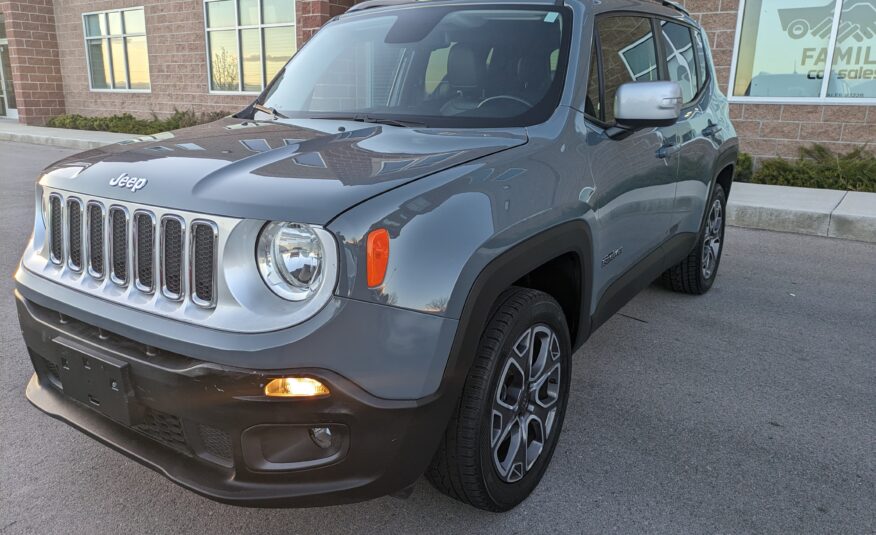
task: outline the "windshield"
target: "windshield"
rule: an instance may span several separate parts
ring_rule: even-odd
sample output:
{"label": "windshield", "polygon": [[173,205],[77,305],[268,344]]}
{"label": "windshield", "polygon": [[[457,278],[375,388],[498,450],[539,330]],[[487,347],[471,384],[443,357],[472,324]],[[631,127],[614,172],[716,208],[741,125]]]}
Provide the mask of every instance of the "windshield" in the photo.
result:
{"label": "windshield", "polygon": [[266,92],[263,104],[288,117],[391,120],[400,125],[451,127],[481,127],[524,126],[544,122],[556,108],[562,91],[569,46],[569,10],[560,7],[482,6],[473,7],[457,6],[420,6],[396,9],[391,12],[351,14],[327,25],[287,64]]}

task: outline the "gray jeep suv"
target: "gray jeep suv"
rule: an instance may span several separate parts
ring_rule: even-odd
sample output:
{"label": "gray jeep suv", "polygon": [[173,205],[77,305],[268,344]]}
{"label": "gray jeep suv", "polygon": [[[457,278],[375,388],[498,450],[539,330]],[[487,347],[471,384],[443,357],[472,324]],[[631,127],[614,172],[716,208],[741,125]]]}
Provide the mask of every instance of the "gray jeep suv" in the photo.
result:
{"label": "gray jeep suv", "polygon": [[404,495],[421,474],[448,495],[486,510],[508,510],[524,499],[541,480],[560,435],[570,386],[572,356],[594,330],[638,292],[659,277],[673,291],[704,294],[715,280],[722,249],[725,200],[731,186],[738,145],[725,100],[717,86],[704,33],[682,9],[666,2],[639,0],[483,0],[374,0],[333,19],[297,54],[247,109],[217,122],[88,151],[46,168],[37,183],[34,230],[14,279],[21,327],[35,370],[25,392],[33,405],[203,496],[240,505],[303,506],[349,502],[389,494]]}

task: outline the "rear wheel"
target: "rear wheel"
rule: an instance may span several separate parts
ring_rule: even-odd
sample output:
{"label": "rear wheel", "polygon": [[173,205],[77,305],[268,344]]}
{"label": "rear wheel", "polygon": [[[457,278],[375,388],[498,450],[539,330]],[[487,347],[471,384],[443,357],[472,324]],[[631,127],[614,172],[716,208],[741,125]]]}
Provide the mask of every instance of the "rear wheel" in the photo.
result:
{"label": "rear wheel", "polygon": [[512,508],[527,497],[540,481],[551,459],[563,421],[569,389],[571,348],[567,324],[561,308],[552,297],[542,292],[523,288],[513,288],[501,296],[499,306],[483,334],[459,403],[426,476],[435,487],[452,497],[485,510],[504,511]]}
{"label": "rear wheel", "polygon": [[703,294],[711,288],[717,274],[723,248],[725,225],[725,217],[726,199],[724,191],[720,184],[715,184],[714,190],[707,209],[707,215],[703,223],[697,245],[685,259],[662,274],[661,280],[664,286],[675,291],[690,294]]}

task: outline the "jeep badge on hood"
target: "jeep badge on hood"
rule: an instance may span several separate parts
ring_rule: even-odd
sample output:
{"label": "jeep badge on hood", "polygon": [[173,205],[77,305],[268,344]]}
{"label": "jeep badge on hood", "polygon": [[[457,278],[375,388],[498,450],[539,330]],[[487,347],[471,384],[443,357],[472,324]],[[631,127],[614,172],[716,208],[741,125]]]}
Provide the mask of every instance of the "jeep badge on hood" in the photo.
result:
{"label": "jeep badge on hood", "polygon": [[130,189],[132,192],[136,192],[146,186],[147,182],[145,178],[132,177],[125,173],[121,173],[118,177],[110,179],[109,184],[111,186],[121,187]]}

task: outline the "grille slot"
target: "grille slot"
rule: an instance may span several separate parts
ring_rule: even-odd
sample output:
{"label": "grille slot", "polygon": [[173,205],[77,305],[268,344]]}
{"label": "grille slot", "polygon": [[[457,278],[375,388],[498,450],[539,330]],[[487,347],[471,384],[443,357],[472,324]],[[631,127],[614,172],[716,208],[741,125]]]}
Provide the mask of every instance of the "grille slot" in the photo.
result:
{"label": "grille slot", "polygon": [[56,194],[52,194],[49,198],[49,208],[50,224],[49,226],[50,256],[51,261],[56,264],[63,264],[63,225],[62,200],[60,195]]}
{"label": "grille slot", "polygon": [[191,230],[192,235],[191,258],[192,290],[192,300],[196,305],[207,308],[215,307],[215,276],[217,229],[212,222],[199,220],[192,223]]}
{"label": "grille slot", "polygon": [[184,293],[182,289],[184,268],[183,267],[185,235],[185,226],[183,220],[176,216],[163,216],[162,221],[161,237],[162,241],[161,248],[162,293],[169,299],[178,300],[182,299]]}
{"label": "grille slot", "polygon": [[110,270],[111,280],[118,285],[124,286],[128,284],[128,214],[126,209],[118,206],[112,206],[109,211],[110,237]]}
{"label": "grille slot", "polygon": [[135,283],[138,290],[149,293],[154,291],[155,218],[151,213],[144,211],[137,211],[134,215],[135,275]]}
{"label": "grille slot", "polygon": [[87,204],[88,251],[89,272],[91,276],[98,279],[102,279],[105,275],[104,248],[105,250],[104,239],[105,234],[104,227],[104,211],[103,206],[99,203],[92,201]]}
{"label": "grille slot", "polygon": [[75,198],[71,198],[67,200],[68,245],[68,266],[75,271],[81,271],[82,267],[83,246],[82,237],[82,202]]}

